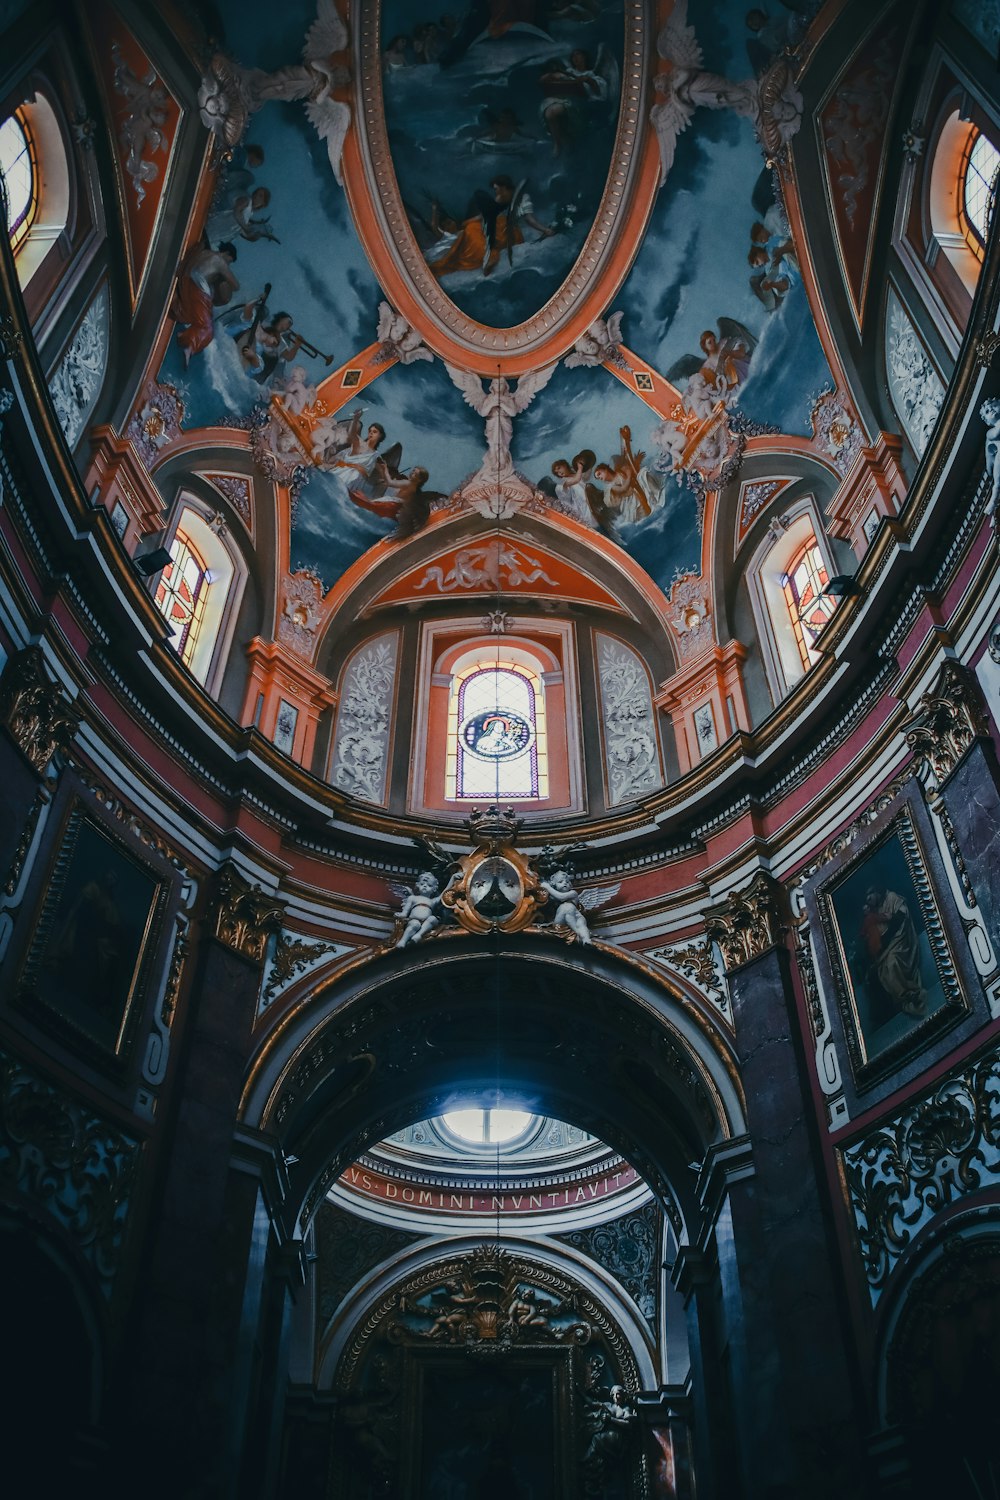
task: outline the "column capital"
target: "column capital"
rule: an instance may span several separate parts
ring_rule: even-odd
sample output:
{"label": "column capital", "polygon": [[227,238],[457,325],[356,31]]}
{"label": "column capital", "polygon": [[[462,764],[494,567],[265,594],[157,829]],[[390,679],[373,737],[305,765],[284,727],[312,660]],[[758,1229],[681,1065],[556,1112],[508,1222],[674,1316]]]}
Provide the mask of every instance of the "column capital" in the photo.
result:
{"label": "column capital", "polygon": [[945,660],[932,689],[923,695],[905,732],[907,742],[919,758],[926,762],[939,786],[944,783],[976,739],[990,737],[979,685],[969,671],[952,660]]}
{"label": "column capital", "polygon": [[52,681],[47,671],[42,650],[37,646],[29,646],[12,657],[0,683],[0,720],[19,749],[39,775],[43,775],[56,751],[67,752],[79,726],[80,715],[64,694],[60,686]]}
{"label": "column capital", "polygon": [[232,863],[227,863],[220,869],[212,917],[214,934],[220,942],[258,965],[263,965],[268,938],[281,929],[284,907],[281,902],[244,878]]}
{"label": "column capital", "polygon": [[779,945],[784,930],[782,890],[777,881],[760,870],[745,887],[737,891],[730,892],[724,902],[705,913],[705,927],[707,938],[719,946],[727,974],[757,959]]}

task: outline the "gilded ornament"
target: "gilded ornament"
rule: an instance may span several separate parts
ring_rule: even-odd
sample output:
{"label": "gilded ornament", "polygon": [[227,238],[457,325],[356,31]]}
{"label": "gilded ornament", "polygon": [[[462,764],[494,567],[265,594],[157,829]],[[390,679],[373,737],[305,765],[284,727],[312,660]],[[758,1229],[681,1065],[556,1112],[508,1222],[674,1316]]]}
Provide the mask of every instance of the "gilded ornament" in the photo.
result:
{"label": "gilded ornament", "polygon": [[79,726],[79,715],[66,699],[58,686],[50,680],[45,667],[43,653],[39,647],[28,647],[11,659],[0,685],[0,719],[19,748],[39,774],[44,774],[57,751],[66,754]]}
{"label": "gilded ornament", "polygon": [[968,673],[954,662],[944,664],[934,689],[923,697],[906,732],[906,740],[917,756],[926,763],[939,786],[946,781],[975,740],[989,734],[978,688]]}
{"label": "gilded ornament", "polygon": [[214,931],[217,938],[227,946],[258,964],[263,964],[268,940],[272,933],[280,932],[284,908],[282,903],[242,877],[230,863],[222,868],[219,877],[219,889],[214,912]]}
{"label": "gilded ornament", "polygon": [[780,888],[770,876],[760,871],[743,891],[730,893],[724,904],[706,913],[706,934],[709,940],[719,945],[727,974],[755,960],[779,944],[783,930],[778,899]]}

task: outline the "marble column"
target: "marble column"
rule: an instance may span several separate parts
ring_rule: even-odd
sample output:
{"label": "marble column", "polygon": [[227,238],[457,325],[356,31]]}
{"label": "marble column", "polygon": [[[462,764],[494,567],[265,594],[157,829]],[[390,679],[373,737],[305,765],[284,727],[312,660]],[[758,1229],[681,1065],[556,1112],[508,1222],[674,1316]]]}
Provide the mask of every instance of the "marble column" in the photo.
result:
{"label": "marble column", "polygon": [[753,1497],[831,1499],[863,1489],[859,1432],[864,1422],[858,1410],[842,1328],[844,1318],[823,1197],[825,1187],[815,1123],[808,1094],[787,950],[781,944],[781,890],[763,873],[707,916],[707,933],[720,946],[727,970],[755,1172],[730,1187],[733,1245],[743,1307],[749,1391],[735,1382],[734,1397],[767,1414],[769,1454],[758,1459],[749,1492]]}
{"label": "marble column", "polygon": [[233,1180],[234,1137],[268,934],[280,920],[280,907],[227,866],[219,874],[210,924],[203,938],[200,969],[189,1001],[183,1041],[183,1066],[165,1147],[166,1170],[148,1238],[151,1247],[138,1303],[134,1357],[143,1374],[131,1393],[135,1449],[146,1454],[142,1473],[151,1475],[146,1493],[216,1499],[232,1493],[234,1458],[232,1400],[237,1397],[236,1380],[246,1288],[261,1257],[258,1186],[251,1176]]}

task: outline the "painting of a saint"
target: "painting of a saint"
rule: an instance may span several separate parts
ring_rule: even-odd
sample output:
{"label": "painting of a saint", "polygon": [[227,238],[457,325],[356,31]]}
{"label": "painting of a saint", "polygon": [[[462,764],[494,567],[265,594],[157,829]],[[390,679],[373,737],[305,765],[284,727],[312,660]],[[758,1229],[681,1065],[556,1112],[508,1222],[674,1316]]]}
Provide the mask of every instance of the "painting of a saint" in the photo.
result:
{"label": "painting of a saint", "polygon": [[829,897],[836,923],[838,938],[851,993],[852,1010],[862,1058],[866,1064],[888,1048],[903,1042],[948,1003],[926,922],[926,906],[922,903],[898,830],[880,842],[871,853],[834,886]]}
{"label": "painting of a saint", "polygon": [[145,962],[152,946],[166,892],[166,881],[129,852],[105,830],[76,810],[71,816],[49,880],[43,908],[21,978],[20,998],[31,1010],[38,1006],[106,1054],[120,1058],[128,1048],[131,1014],[140,997]]}

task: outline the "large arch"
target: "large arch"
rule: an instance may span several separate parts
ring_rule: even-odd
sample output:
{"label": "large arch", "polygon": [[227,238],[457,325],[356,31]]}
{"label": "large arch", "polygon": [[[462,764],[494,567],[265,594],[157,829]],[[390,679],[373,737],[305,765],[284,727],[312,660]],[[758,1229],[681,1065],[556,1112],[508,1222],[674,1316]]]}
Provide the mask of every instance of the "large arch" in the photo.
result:
{"label": "large arch", "polygon": [[438,940],[417,954],[392,952],[341,973],[288,1015],[262,1044],[251,1066],[242,1106],[243,1123],[276,1135],[292,1166],[284,1216],[287,1232],[300,1236],[329,1184],[366,1146],[415,1119],[438,1113],[462,1090],[501,1086],[508,1096],[586,1128],[625,1154],[661,1198],[674,1197],[686,1223],[695,1209],[693,1162],[701,1162],[708,1149],[745,1133],[744,1108],[731,1047],[701,1014],[644,966],[598,944],[586,951],[546,938]]}

